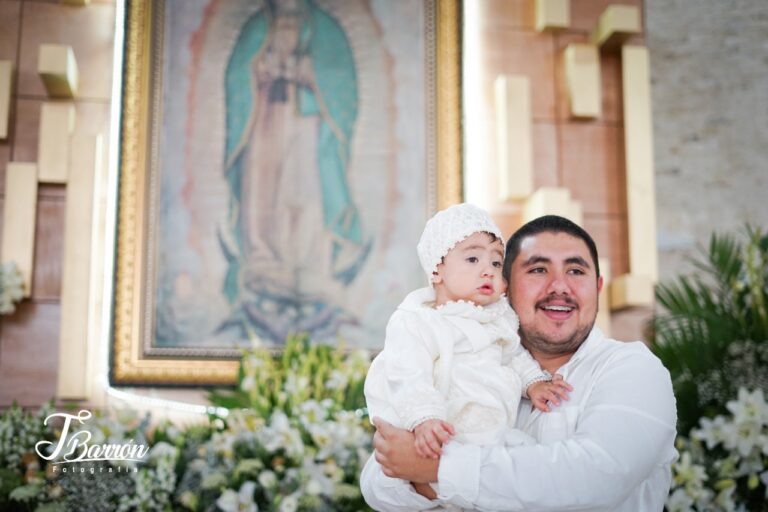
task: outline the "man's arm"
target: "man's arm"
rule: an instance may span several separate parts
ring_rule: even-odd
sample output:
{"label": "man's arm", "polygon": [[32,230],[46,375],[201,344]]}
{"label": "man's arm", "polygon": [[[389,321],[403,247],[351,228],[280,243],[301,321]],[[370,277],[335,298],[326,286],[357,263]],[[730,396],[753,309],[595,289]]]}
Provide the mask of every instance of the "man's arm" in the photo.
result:
{"label": "man's arm", "polygon": [[[411,432],[393,427],[391,424],[379,419],[373,419],[377,429],[374,439],[375,454],[371,456],[363,469],[360,480],[362,494],[369,506],[380,512],[402,512],[428,510],[438,506],[437,502],[432,501],[436,496],[428,484],[415,484],[419,489],[418,493],[408,480],[386,476],[378,460],[387,461],[389,456],[394,456],[392,460],[398,471],[404,472],[404,468],[400,464],[410,464],[405,460],[409,460],[413,467],[418,466],[417,470],[433,476],[433,480],[437,478],[438,461],[417,456],[414,446],[414,436]],[[404,457],[397,457],[395,450],[399,450]],[[392,470],[387,469],[387,473],[392,474]],[[429,499],[423,496],[430,495]]]}

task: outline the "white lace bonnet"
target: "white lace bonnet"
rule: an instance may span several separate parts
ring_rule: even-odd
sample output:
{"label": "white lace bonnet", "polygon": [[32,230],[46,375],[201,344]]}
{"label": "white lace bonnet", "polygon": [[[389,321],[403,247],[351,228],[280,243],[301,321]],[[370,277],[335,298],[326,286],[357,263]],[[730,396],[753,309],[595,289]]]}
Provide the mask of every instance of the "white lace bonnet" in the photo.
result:
{"label": "white lace bonnet", "polygon": [[440,211],[427,221],[419,242],[417,246],[417,251],[421,265],[430,283],[434,273],[445,255],[456,245],[473,234],[479,232],[490,232],[505,244],[500,230],[486,211],[474,205],[467,203],[460,203]]}

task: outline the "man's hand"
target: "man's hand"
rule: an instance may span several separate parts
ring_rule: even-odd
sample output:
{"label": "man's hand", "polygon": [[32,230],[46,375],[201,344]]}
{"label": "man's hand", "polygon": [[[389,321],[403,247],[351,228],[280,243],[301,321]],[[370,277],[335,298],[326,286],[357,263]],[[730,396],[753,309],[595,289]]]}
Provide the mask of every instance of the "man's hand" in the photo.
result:
{"label": "man's hand", "polygon": [[374,418],[373,422],[377,430],[373,439],[373,445],[375,452],[375,458],[382,468],[383,473],[389,477],[402,479],[416,483],[422,483],[437,482],[439,459],[431,459],[422,457],[416,452],[414,434],[406,430],[397,428],[379,418]]}
{"label": "man's hand", "polygon": [[414,430],[415,438],[415,445],[417,453],[423,457],[437,459],[442,453],[442,447],[455,433],[453,426],[448,422],[438,419],[428,419],[419,424]]}
{"label": "man's hand", "polygon": [[548,412],[550,409],[548,403],[549,402],[555,405],[559,405],[561,400],[568,400],[568,393],[573,390],[572,386],[564,381],[561,375],[556,374],[551,381],[540,381],[532,383],[527,389],[526,392],[534,407],[544,412]]}

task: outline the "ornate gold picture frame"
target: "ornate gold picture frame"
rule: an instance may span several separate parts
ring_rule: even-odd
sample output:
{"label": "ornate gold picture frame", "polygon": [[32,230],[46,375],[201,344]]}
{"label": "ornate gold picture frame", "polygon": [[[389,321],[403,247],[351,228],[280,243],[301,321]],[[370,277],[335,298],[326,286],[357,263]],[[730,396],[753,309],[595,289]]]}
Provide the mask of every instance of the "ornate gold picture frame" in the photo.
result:
{"label": "ornate gold picture frame", "polygon": [[[282,314],[286,288],[301,299],[291,307],[310,313],[294,322],[305,330],[313,314],[331,326],[342,326],[340,337],[347,340],[381,330],[380,339],[370,341],[371,348],[383,340],[384,299],[399,301],[418,275],[414,244],[426,218],[437,209],[461,201],[462,136],[461,131],[460,0],[410,2],[424,9],[417,17],[380,0],[185,1],[185,9],[174,8],[176,1],[127,0],[123,68],[117,240],[111,380],[116,385],[215,385],[234,383],[241,348],[275,339],[294,328],[292,317],[272,329],[265,323]],[[324,240],[308,246],[307,254],[318,261],[316,270],[291,248],[279,263],[268,260],[281,250],[258,227],[297,218],[295,225],[314,220],[307,212],[314,199],[321,214],[314,216]],[[322,273],[336,295],[357,307],[355,319],[341,307],[331,310],[307,290]],[[276,186],[277,194],[263,193],[270,175],[283,178],[299,166],[293,159],[309,155],[319,171]],[[395,29],[418,42],[424,56],[416,71],[397,58],[415,51],[404,46]],[[293,137],[277,164],[264,152],[283,143],[288,136],[274,136],[278,117]],[[222,316],[211,330],[202,311],[221,302],[240,314]],[[365,283],[391,274],[392,298]],[[392,260],[395,242],[410,246],[406,262],[376,263]],[[341,203],[345,221],[340,229],[325,217]],[[287,238],[291,244],[317,234],[303,227]],[[206,272],[213,273],[224,284],[211,288]],[[375,308],[361,309],[367,298],[378,301]],[[214,253],[215,265],[197,254]],[[319,173],[318,187],[305,184]],[[331,248],[321,266],[326,240]],[[268,296],[258,290],[262,286],[275,292]],[[320,342],[329,331],[317,331]],[[230,300],[210,299],[218,293]]]}

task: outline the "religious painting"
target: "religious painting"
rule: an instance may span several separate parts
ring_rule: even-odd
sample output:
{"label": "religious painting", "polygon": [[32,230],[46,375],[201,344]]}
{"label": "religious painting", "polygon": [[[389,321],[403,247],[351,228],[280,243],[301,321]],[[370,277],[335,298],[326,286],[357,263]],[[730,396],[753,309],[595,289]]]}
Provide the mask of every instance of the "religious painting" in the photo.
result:
{"label": "religious painting", "polygon": [[166,0],[126,2],[114,329],[112,378],[115,383],[154,384],[205,384],[233,382],[241,349],[260,345],[278,350],[289,335],[306,334],[314,342],[376,349],[381,346],[388,317],[408,291],[425,283],[414,249],[424,222],[437,208],[460,200],[459,7],[455,1],[390,0]]}

